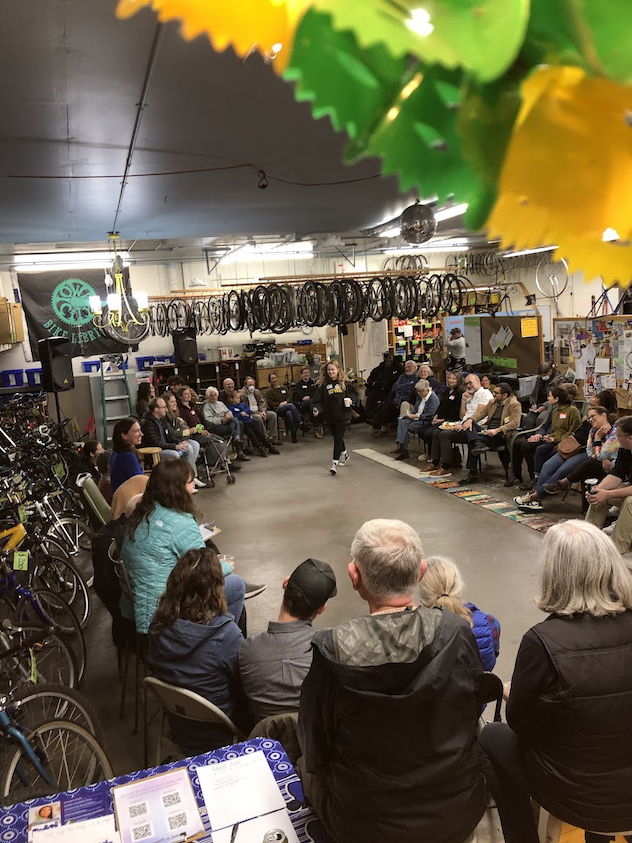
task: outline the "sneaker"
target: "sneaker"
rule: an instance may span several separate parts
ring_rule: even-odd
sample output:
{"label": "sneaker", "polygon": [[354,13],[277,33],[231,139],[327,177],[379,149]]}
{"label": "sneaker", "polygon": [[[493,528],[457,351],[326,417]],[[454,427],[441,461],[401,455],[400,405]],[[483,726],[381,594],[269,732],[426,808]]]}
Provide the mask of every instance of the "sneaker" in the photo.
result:
{"label": "sneaker", "polygon": [[523,506],[531,502],[536,498],[531,494],[525,494],[527,495],[513,497],[513,501],[515,505],[519,507]]}
{"label": "sneaker", "polygon": [[271,454],[275,455],[279,455],[280,451],[273,445],[269,445],[268,448],[268,452]]}
{"label": "sneaker", "polygon": [[339,466],[343,466],[347,463],[349,459],[349,455],[346,449],[341,454],[339,460]]}
{"label": "sneaker", "polygon": [[558,488],[560,491],[564,491],[568,489],[569,488],[571,484],[568,478],[561,478],[557,483]]}
{"label": "sneaker", "polygon": [[268,449],[264,447],[261,447],[257,449],[257,450],[260,456],[263,457],[267,458],[268,456]]}
{"label": "sneaker", "polygon": [[471,452],[474,456],[478,456],[489,451],[490,450],[489,446],[483,443],[484,442],[479,442],[473,447]]}
{"label": "sneaker", "polygon": [[192,495],[200,493],[199,492],[199,490],[197,488],[193,488],[191,492]]}
{"label": "sneaker", "polygon": [[549,495],[554,495],[559,494],[560,488],[558,483],[548,483],[543,485],[543,490]]}
{"label": "sneaker", "polygon": [[437,467],[430,465],[428,467],[424,469],[420,469],[419,474],[422,475],[430,475],[434,473],[437,469]]}
{"label": "sneaker", "polygon": [[235,472],[240,471],[242,467],[239,464],[230,462],[230,470],[231,472]]}
{"label": "sneaker", "polygon": [[252,598],[260,594],[267,589],[267,585],[261,585],[251,584],[245,581],[245,592],[244,599]]}
{"label": "sneaker", "polygon": [[534,511],[539,512],[544,511],[544,507],[540,501],[535,499],[519,506],[519,510],[527,512]]}
{"label": "sneaker", "polygon": [[510,478],[505,481],[503,485],[506,487],[513,487],[514,485],[518,485],[520,481],[515,479],[516,478]]}
{"label": "sneaker", "polygon": [[478,483],[480,481],[477,475],[470,472],[458,482],[458,486],[465,486],[474,483]]}
{"label": "sneaker", "polygon": [[335,477],[339,465],[339,461],[335,460],[332,460],[332,462],[330,470],[330,474]]}
{"label": "sneaker", "polygon": [[206,484],[200,480],[196,477],[195,479],[194,477],[194,483],[195,487],[200,488],[206,488]]}

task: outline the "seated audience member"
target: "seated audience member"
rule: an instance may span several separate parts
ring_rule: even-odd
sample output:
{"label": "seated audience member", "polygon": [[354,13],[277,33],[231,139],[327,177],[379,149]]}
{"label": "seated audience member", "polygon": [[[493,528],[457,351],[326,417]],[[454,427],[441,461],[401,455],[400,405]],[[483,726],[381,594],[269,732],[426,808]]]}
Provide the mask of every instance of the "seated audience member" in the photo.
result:
{"label": "seated audience member", "polygon": [[152,383],[148,381],[143,381],[138,385],[137,394],[137,399],[135,407],[135,414],[140,420],[149,410],[149,402],[156,397],[155,389]]}
{"label": "seated audience member", "polygon": [[112,498],[112,521],[117,520],[121,515],[125,515],[129,516],[144,493],[150,476],[143,474],[132,477],[119,486]]}
{"label": "seated audience member", "polygon": [[[430,452],[430,456],[427,461],[427,466],[421,469],[420,473],[446,477],[451,475],[452,446],[457,443],[466,443],[468,439],[468,426],[463,427],[480,407],[487,407],[493,400],[493,395],[487,390],[482,388],[478,375],[468,374],[465,380],[465,391],[462,396],[460,410],[460,423],[446,430],[436,427],[433,433]],[[480,418],[479,422],[484,422],[484,418]]]}
{"label": "seated audience member", "polygon": [[[558,444],[565,437],[574,433],[581,423],[581,417],[578,409],[572,404],[565,387],[553,387],[549,390],[548,399],[553,408],[551,413],[539,431],[520,444],[522,456],[532,451],[533,467],[532,482],[537,480],[544,464],[555,452]],[[513,501],[518,505],[526,503],[528,496],[517,496]]]}
{"label": "seated audience member", "polygon": [[[549,495],[554,495],[576,482],[593,477],[600,481],[604,478],[616,459],[619,447],[614,425],[614,417],[609,414],[606,409],[593,403],[589,408],[586,422],[590,427],[585,447],[577,454],[567,459],[561,454],[555,454],[544,465],[538,477],[535,491],[521,498],[525,502],[518,507],[524,511],[540,511],[544,509],[542,501]],[[585,426],[583,422],[574,435]]]}
{"label": "seated audience member", "polygon": [[[456,422],[460,421],[461,402],[464,390],[463,378],[460,372],[451,371],[447,375],[447,389],[439,398],[439,405],[435,417],[433,418],[431,427],[424,429],[421,434],[428,447],[432,446],[431,445],[434,432],[439,426],[445,422]],[[417,459],[421,462],[426,462],[428,458],[424,455],[420,455]]]}
{"label": "seated audience member", "polygon": [[432,421],[439,406],[439,398],[433,391],[427,380],[419,379],[414,388],[417,397],[413,405],[407,413],[398,420],[396,441],[397,445],[395,451],[398,455],[396,460],[406,460],[410,457],[408,447],[410,434],[421,433],[432,426]]}
{"label": "seated audience member", "polygon": [[278,421],[276,412],[272,410],[268,409],[266,401],[260,390],[256,386],[255,378],[247,377],[244,382],[244,386],[240,392],[240,398],[251,410],[254,418],[259,418],[266,428],[268,438],[272,440],[272,444],[276,446],[281,444],[278,434]]}
{"label": "seated audience member", "polygon": [[493,392],[493,386],[491,381],[488,375],[484,375],[480,377],[481,382],[481,386],[485,389],[487,389],[491,392]]}
{"label": "seated audience member", "polygon": [[311,376],[311,370],[309,366],[305,366],[301,372],[301,378],[295,385],[292,396],[293,402],[298,409],[303,421],[307,428],[311,427],[311,420],[312,416],[311,409],[311,401],[316,391],[316,383]]}
{"label": "seated audience member", "polygon": [[[445,346],[448,352],[447,367],[452,370],[461,370],[465,367],[466,349],[466,341],[459,327],[453,327],[450,332],[450,338],[446,340]],[[489,389],[489,384],[483,387]]]}
{"label": "seated audience member", "polygon": [[428,608],[436,608],[453,612],[466,620],[472,629],[477,645],[483,669],[489,672],[493,671],[499,653],[500,631],[500,624],[494,616],[486,614],[471,603],[464,603],[462,596],[464,584],[461,574],[456,564],[450,559],[438,556],[426,559],[427,568],[419,584],[419,592],[422,604]]}
{"label": "seated audience member", "polygon": [[611,540],[590,524],[574,519],[551,527],[544,538],[538,607],[550,616],[525,633],[519,648],[506,709],[507,723],[487,724],[480,737],[485,775],[498,809],[506,843],[539,843],[531,798],[557,818],[586,831],[586,843],[615,839],[600,834],[632,830],[632,761],[629,755],[632,725],[632,578]]}
{"label": "seated audience member", "polygon": [[[134,604],[132,608],[122,597],[121,610],[123,616],[135,620],[137,632],[146,633],[155,612],[158,601],[165,589],[168,577],[180,556],[187,551],[204,547],[191,495],[194,488],[192,471],[189,464],[180,460],[167,460],[154,467],[144,493],[127,523],[126,534],[121,551],[134,591]],[[242,613],[245,588],[243,579],[233,573],[232,565],[224,561],[222,568],[225,579],[225,592],[230,614],[238,621]]]}
{"label": "seated audience member", "polygon": [[181,388],[185,386],[185,382],[183,378],[178,374],[173,374],[168,378],[167,382],[167,386],[168,390],[176,394]]}
{"label": "seated audience member", "polygon": [[[188,551],[179,558],[168,577],[165,592],[160,598],[148,638],[148,661],[155,676],[162,681],[193,691],[220,708],[230,719],[247,732],[252,724],[243,722],[246,708],[239,678],[239,649],[244,637],[228,610],[221,563],[213,550],[205,547]],[[195,755],[229,744],[233,738],[230,731],[224,724],[195,722],[168,713],[172,737],[186,755]]]}
{"label": "seated audience member", "polygon": [[236,386],[234,381],[231,377],[226,377],[222,382],[222,389],[219,395],[219,400],[228,405],[228,400],[235,390]]}
{"label": "seated audience member", "polygon": [[233,415],[226,405],[218,399],[219,391],[213,386],[207,388],[202,409],[202,416],[207,430],[222,437],[232,437],[238,461],[249,461],[250,458],[244,452],[242,437],[243,426]]}
{"label": "seated audience member", "polygon": [[375,409],[377,405],[387,400],[395,383],[404,370],[400,361],[394,359],[393,355],[389,352],[384,352],[382,362],[370,372],[366,382],[367,389],[366,398],[366,414],[368,418]]}
{"label": "seated audience member", "polygon": [[232,394],[228,396],[228,408],[236,419],[244,425],[244,432],[262,457],[267,457],[269,452],[277,455],[280,453],[267,438],[265,433],[265,429],[260,419],[254,418],[250,409],[245,403],[241,402],[239,392],[235,390]]}
{"label": "seated audience member", "polygon": [[88,440],[83,443],[81,451],[81,456],[78,467],[77,474],[88,473],[94,481],[98,484],[101,475],[97,464],[99,455],[104,453],[103,445],[96,440]]}
{"label": "seated audience member", "polygon": [[534,428],[538,425],[543,423],[552,410],[552,406],[548,402],[548,392],[553,387],[562,385],[563,375],[549,362],[543,362],[538,369],[538,376],[533,390],[529,399],[529,412],[522,427],[528,430]]}
{"label": "seated audience member", "polygon": [[423,363],[419,366],[418,377],[427,380],[437,396],[440,396],[447,391],[447,386],[434,377],[433,371],[427,363]]}
{"label": "seated audience member", "polygon": [[619,449],[616,461],[606,475],[593,490],[592,494],[586,493],[589,506],[585,520],[601,529],[604,525],[610,508],[615,505],[620,511],[611,536],[613,542],[621,554],[628,554],[632,540],[632,416],[626,416],[617,420],[616,433]]}
{"label": "seated audience member", "polygon": [[97,467],[99,474],[98,488],[108,504],[111,504],[113,495],[110,474],[109,460],[111,453],[110,451],[102,451],[97,458]]}
{"label": "seated audience member", "polygon": [[477,696],[482,674],[481,661],[469,623],[458,615],[413,604],[417,585],[426,569],[420,537],[407,523],[375,519],[364,524],[354,537],[348,571],[353,587],[368,604],[370,615],[346,621],[334,628],[317,632],[313,640],[313,663],[303,685],[299,715],[298,736],[303,755],[298,764],[304,791],[333,843],[360,841],[364,843],[409,843],[415,841],[464,841],[473,831],[485,810],[486,790],[479,763],[477,724],[481,703]]}
{"label": "seated audience member", "polygon": [[132,476],[144,474],[137,450],[142,440],[142,431],[138,419],[130,416],[116,422],[113,431],[113,445],[109,463],[112,490],[114,494],[119,486]]}
{"label": "seated audience member", "polygon": [[[206,453],[207,459],[212,466],[219,458],[228,460],[228,446],[224,439],[206,430],[199,420],[196,412],[185,405],[180,405],[174,393],[166,393],[165,398],[167,405],[167,419],[173,430],[185,437],[187,442]],[[240,466],[229,462],[233,472],[241,470]],[[187,417],[189,422],[193,422],[193,426],[189,426],[185,420],[180,414],[182,411]],[[185,393],[190,392],[189,387],[184,387],[181,391]],[[202,485],[196,478],[196,486]],[[200,426],[203,430],[198,433]]]}
{"label": "seated audience member", "polygon": [[327,601],[336,595],[336,578],[330,565],[315,559],[306,559],[283,582],[284,593],[278,620],[269,622],[267,631],[244,640],[240,648],[239,661],[242,684],[256,722],[275,714],[298,711],[302,685],[312,663],[312,640],[317,631],[312,625],[313,620],[325,610]]}
{"label": "seated audience member", "polygon": [[[478,456],[487,451],[496,450],[506,445],[506,438],[509,433],[519,428],[522,415],[520,402],[513,394],[510,386],[505,381],[493,386],[493,400],[485,407],[479,407],[472,417],[462,424],[462,429],[466,430],[468,441],[468,457],[467,462],[468,474],[460,481],[460,485],[466,485],[471,483],[478,482],[477,465]],[[484,418],[486,419],[484,429],[477,423]]]}
{"label": "seated audience member", "polygon": [[284,418],[286,428],[291,432],[291,439],[293,443],[297,443],[297,429],[303,429],[303,423],[299,412],[296,406],[292,403],[289,388],[280,382],[277,373],[269,373],[268,378],[270,386],[266,392],[265,397],[268,407],[275,411],[278,417]]}
{"label": "seated audience member", "polygon": [[[182,440],[181,434],[169,425],[166,419],[167,413],[167,404],[163,397],[151,399],[149,403],[149,410],[141,420],[141,429],[143,434],[142,447],[158,447],[162,449],[159,455],[160,459],[184,458],[188,460],[194,473],[194,477],[197,477],[196,458],[199,453],[199,447],[195,442],[196,448],[190,447],[188,442]],[[203,485],[200,480],[195,486]]]}
{"label": "seated audience member", "polygon": [[372,434],[377,438],[388,436],[388,424],[396,421],[399,412],[400,406],[403,401],[409,401],[414,388],[415,384],[419,378],[418,373],[418,367],[416,362],[412,360],[408,360],[404,365],[404,371],[399,377],[393,387],[386,401],[382,404],[377,413],[375,418],[379,420],[380,428]]}

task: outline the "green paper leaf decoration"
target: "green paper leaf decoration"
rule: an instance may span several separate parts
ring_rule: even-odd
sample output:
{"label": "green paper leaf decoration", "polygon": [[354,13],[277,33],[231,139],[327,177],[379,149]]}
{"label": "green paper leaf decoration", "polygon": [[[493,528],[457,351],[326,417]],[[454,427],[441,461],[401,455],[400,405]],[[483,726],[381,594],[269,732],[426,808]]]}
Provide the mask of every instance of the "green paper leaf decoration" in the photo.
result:
{"label": "green paper leaf decoration", "polygon": [[385,44],[393,56],[400,57],[410,53],[426,63],[439,63],[450,69],[462,68],[474,74],[482,81],[490,81],[497,78],[510,67],[516,58],[524,41],[529,15],[529,0],[314,0],[313,7],[332,14],[335,28],[354,31],[360,46],[369,48],[379,43]]}
{"label": "green paper leaf decoration", "polygon": [[597,71],[601,70],[614,81],[626,84],[632,83],[632,53],[630,35],[632,31],[632,3],[628,0],[582,0],[575,5],[582,6],[584,20],[591,35],[599,67],[592,66]]}

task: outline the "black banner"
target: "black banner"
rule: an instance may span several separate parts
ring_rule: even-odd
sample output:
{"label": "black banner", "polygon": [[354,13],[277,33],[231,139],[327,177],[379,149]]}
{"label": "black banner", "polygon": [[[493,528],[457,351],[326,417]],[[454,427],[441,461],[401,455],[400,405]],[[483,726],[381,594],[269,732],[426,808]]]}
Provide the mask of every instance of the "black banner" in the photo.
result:
{"label": "black banner", "polygon": [[28,327],[30,342],[34,357],[38,359],[38,340],[48,337],[62,337],[70,343],[69,354],[73,357],[86,356],[129,351],[128,347],[102,335],[94,325],[89,300],[94,295],[104,296],[104,272],[101,268],[70,271],[57,270],[18,274],[22,303]]}

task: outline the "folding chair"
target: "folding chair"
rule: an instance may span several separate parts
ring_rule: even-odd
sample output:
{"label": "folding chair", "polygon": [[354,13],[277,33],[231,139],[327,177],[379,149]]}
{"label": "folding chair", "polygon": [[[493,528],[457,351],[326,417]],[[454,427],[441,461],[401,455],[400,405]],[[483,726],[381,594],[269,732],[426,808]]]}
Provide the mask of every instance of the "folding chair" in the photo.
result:
{"label": "folding chair", "polygon": [[97,531],[111,521],[112,510],[93,479],[88,473],[78,475],[76,482],[81,491],[83,500],[86,505],[92,527]]}
{"label": "folding chair", "polygon": [[[245,740],[245,737],[238,728],[224,713],[221,709],[195,692],[167,683],[151,676],[144,679],[144,685],[145,691],[152,691],[158,698],[161,704],[160,715],[160,730],[156,748],[155,767],[161,764],[163,757],[163,746],[168,747],[169,755],[175,755],[180,759],[186,757],[173,741],[165,735],[165,710],[180,717],[197,722],[222,724],[230,730],[234,739],[232,743]],[[148,751],[148,723],[146,719],[145,726],[145,750],[146,756]]]}

